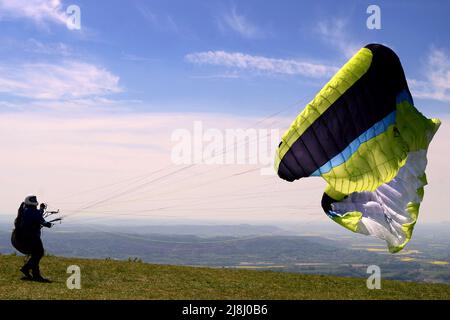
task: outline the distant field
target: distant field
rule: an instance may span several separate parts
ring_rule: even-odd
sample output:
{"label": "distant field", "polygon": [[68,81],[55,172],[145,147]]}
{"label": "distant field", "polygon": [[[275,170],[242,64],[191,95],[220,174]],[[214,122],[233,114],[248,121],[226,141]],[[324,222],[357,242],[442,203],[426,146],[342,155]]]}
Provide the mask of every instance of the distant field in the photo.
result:
{"label": "distant field", "polygon": [[[0,255],[0,299],[450,299],[450,286],[442,284],[429,284],[382,280],[382,290],[367,290],[365,279],[328,276],[306,275],[268,271],[260,271],[204,268],[147,264],[136,262],[49,257],[45,257],[42,262],[42,273],[54,281],[50,285],[19,280],[21,276],[18,270],[23,261],[23,257],[7,255]],[[70,290],[66,288],[67,267],[74,264],[80,266],[82,275],[82,290]]]}

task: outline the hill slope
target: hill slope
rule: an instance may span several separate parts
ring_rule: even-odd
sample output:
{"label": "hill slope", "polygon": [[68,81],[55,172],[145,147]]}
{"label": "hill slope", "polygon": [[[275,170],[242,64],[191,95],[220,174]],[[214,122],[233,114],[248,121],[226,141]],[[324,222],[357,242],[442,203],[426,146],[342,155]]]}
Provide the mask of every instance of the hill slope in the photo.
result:
{"label": "hill slope", "polygon": [[[0,299],[450,299],[450,286],[441,284],[424,284],[395,281],[382,281],[382,290],[367,290],[366,279],[308,275],[262,271],[237,270],[159,265],[154,265],[136,262],[50,257],[45,257],[41,264],[43,273],[54,281],[51,285],[20,280],[20,274],[18,270],[23,262],[23,257],[0,255]],[[66,280],[69,275],[66,271],[69,265],[78,265],[81,269],[82,290],[69,290],[66,286]]]}

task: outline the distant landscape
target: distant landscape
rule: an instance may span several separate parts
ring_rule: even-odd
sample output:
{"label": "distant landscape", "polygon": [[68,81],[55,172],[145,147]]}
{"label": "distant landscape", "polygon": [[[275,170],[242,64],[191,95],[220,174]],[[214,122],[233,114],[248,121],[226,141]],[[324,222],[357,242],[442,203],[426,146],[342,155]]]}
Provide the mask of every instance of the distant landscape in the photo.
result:
{"label": "distant landscape", "polygon": [[[164,264],[221,268],[267,270],[308,274],[320,274],[357,277],[367,277],[366,266],[374,264],[380,266],[383,278],[388,279],[435,283],[450,283],[450,223],[418,226],[410,245],[398,254],[392,255],[387,252],[383,241],[347,232],[333,225],[315,225],[307,224],[293,228],[275,226],[235,225],[167,225],[115,226],[95,225],[91,226],[79,225],[57,225],[51,230],[45,230],[43,237],[48,254],[57,256],[141,261],[156,264]],[[9,243],[11,224],[1,223],[0,228],[0,253],[6,254],[15,252]]]}

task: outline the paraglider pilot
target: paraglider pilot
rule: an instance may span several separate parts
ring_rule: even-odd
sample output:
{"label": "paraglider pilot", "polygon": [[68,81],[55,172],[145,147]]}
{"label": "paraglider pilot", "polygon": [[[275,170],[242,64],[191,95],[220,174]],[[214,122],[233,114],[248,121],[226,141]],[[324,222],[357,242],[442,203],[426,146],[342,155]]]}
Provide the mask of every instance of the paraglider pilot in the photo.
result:
{"label": "paraglider pilot", "polygon": [[39,267],[39,263],[44,254],[44,249],[41,237],[41,228],[44,227],[50,228],[53,223],[45,221],[43,216],[46,209],[46,204],[42,203],[37,209],[39,204],[36,196],[31,195],[25,198],[19,208],[17,217],[14,223],[15,227],[11,240],[14,247],[20,252],[31,256],[20,270],[25,276],[24,279],[42,282],[50,282],[49,280],[42,277]]}

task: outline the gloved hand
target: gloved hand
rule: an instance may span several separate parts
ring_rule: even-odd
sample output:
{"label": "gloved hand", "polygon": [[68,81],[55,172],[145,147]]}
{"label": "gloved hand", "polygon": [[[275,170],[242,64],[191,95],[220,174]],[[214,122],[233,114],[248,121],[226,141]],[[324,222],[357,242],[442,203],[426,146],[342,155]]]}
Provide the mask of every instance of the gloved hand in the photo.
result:
{"label": "gloved hand", "polygon": [[54,225],[50,222],[46,222],[44,225],[45,227],[50,228]]}
{"label": "gloved hand", "polygon": [[47,204],[43,203],[40,204],[40,209],[42,210],[46,210],[47,208]]}

